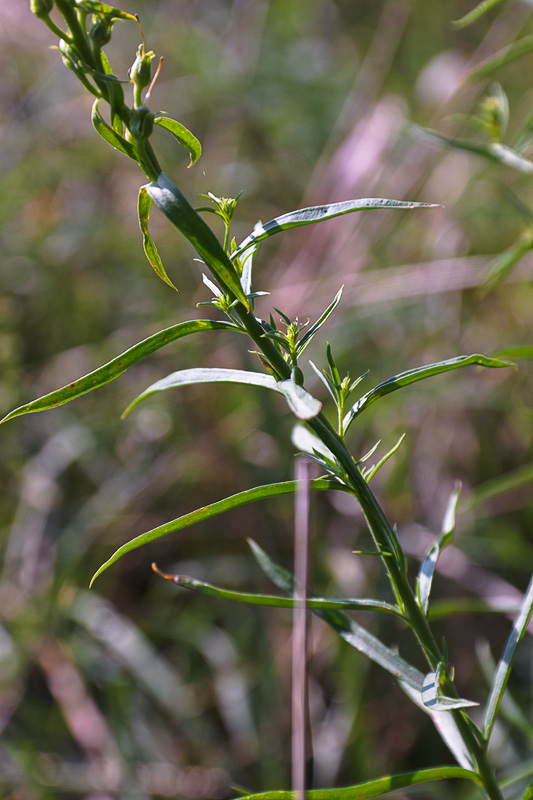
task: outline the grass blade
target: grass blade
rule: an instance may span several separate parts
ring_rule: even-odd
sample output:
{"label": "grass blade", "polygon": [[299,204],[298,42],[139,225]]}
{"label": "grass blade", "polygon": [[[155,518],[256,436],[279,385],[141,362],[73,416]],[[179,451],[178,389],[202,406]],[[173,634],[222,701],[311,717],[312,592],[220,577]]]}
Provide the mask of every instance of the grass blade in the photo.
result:
{"label": "grass blade", "polygon": [[455,137],[450,137],[432,130],[414,127],[415,135],[423,141],[444,145],[449,148],[469,152],[525,173],[533,173],[533,163],[515,150],[498,142],[483,143]]}
{"label": "grass blade", "polygon": [[143,239],[143,248],[146,256],[150,264],[158,276],[173,289],[178,290],[170,279],[169,279],[157,250],[156,246],[148,230],[148,223],[153,202],[146,190],[146,186],[142,186],[139,191],[138,198],[138,212],[139,226],[141,230]]}
{"label": "grass blade", "polygon": [[2,419],[1,423],[27,413],[34,413],[51,409],[62,405],[87,393],[103,386],[121,375],[129,368],[150,354],[170,343],[191,334],[205,331],[228,330],[241,332],[240,328],[230,322],[203,320],[192,320],[172,326],[157,333],[138,343],[104,365],[71,383],[13,410]]}
{"label": "grass blade", "polygon": [[[296,602],[294,598],[279,596],[240,592],[225,589],[191,577],[164,573],[153,562],[152,567],[153,571],[166,580],[184,588],[217,598],[249,605],[290,609],[295,608]],[[403,618],[397,607],[384,602],[365,598],[347,598],[333,599],[311,596],[306,599],[306,607],[313,609],[320,609],[337,610],[341,609],[361,611],[379,611],[396,615]]]}
{"label": "grass blade", "polygon": [[[374,797],[390,792],[429,782],[447,779],[461,779],[470,780],[481,786],[478,776],[470,770],[451,766],[443,766],[386,776],[349,787],[310,790],[306,791],[307,800],[361,800],[365,798]],[[275,790],[244,796],[239,800],[297,800],[298,796],[297,792],[280,790]]]}
{"label": "grass blade", "polygon": [[201,144],[197,138],[184,126],[180,123],[170,118],[162,116],[155,116],[154,123],[169,131],[177,140],[190,154],[190,162],[188,166],[190,167],[200,158],[202,151]]}
{"label": "grass blade", "polygon": [[381,209],[408,209],[438,207],[438,204],[402,201],[380,198],[364,198],[328,204],[323,206],[308,207],[289,212],[275,218],[264,224],[258,223],[251,234],[244,239],[233,254],[232,258],[237,257],[252,245],[283,231],[296,227],[315,223],[357,211]]}
{"label": "grass blade", "polygon": [[493,74],[494,72],[533,50],[533,34],[524,37],[499,51],[485,60],[469,74],[468,79],[471,82],[486,78]]}
{"label": "grass blade", "polygon": [[[189,527],[194,524],[213,517],[230,510],[258,500],[292,494],[296,491],[297,481],[288,481],[251,488],[211,504],[203,507],[146,532],[136,537],[120,547],[97,571],[91,580],[90,585],[94,583],[95,579],[125,554],[167,535]],[[310,489],[317,490],[343,489],[342,485],[332,481],[322,479],[310,480]]]}
{"label": "grass blade", "polygon": [[510,674],[513,662],[520,642],[526,630],[533,613],[533,578],[532,578],[523,600],[519,614],[513,625],[501,659],[498,665],[487,704],[484,725],[484,737],[489,740],[499,708]]}
{"label": "grass blade", "polygon": [[515,364],[477,354],[466,356],[461,356],[451,359],[412,369],[394,376],[375,387],[360,398],[346,415],[344,421],[344,431],[358,415],[376,400],[403,387],[427,378],[460,368],[473,365],[495,368],[511,367]]}

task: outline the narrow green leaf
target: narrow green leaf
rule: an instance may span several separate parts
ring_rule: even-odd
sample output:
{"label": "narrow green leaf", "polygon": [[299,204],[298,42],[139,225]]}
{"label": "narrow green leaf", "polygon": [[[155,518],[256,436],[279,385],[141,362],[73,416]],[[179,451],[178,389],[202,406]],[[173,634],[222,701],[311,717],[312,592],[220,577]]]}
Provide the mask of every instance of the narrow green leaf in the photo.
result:
{"label": "narrow green leaf", "polygon": [[533,34],[530,34],[502,49],[485,60],[468,75],[468,80],[472,82],[489,77],[499,69],[533,50]]}
{"label": "narrow green leaf", "polygon": [[[152,569],[163,578],[185,588],[218,598],[250,605],[293,609],[297,602],[294,598],[250,593],[238,592],[217,587],[203,581],[186,576],[168,574],[161,571],[156,565],[152,563]],[[365,611],[381,611],[403,617],[397,607],[387,603],[370,599],[345,598],[341,599],[329,599],[311,596],[306,599],[306,606],[311,609],[341,609]]]}
{"label": "narrow green leaf", "polygon": [[525,173],[533,173],[533,163],[515,150],[503,144],[497,142],[483,143],[455,137],[450,137],[432,130],[413,127],[416,137],[429,142],[442,144],[449,148],[462,150],[475,154]]}
{"label": "narrow green leaf", "polygon": [[378,462],[375,466],[373,466],[367,470],[363,470],[363,475],[368,484],[370,481],[381,468],[397,451],[403,442],[405,435],[403,433],[397,442]]}
{"label": "narrow green leaf", "polygon": [[322,206],[309,207],[289,212],[273,219],[264,224],[258,223],[255,227],[253,232],[241,242],[236,251],[232,254],[232,258],[238,256],[253,244],[257,243],[282,231],[301,226],[319,222],[356,211],[382,209],[408,209],[438,207],[438,204],[401,201],[379,198],[364,198],[329,204]]}
{"label": "narrow green leaf", "polygon": [[190,154],[190,162],[188,166],[190,167],[200,158],[202,150],[199,140],[184,126],[180,123],[170,118],[163,116],[155,116],[154,123],[169,131],[177,140]]}
{"label": "narrow green leaf", "polygon": [[277,387],[284,395],[292,412],[300,419],[307,420],[314,418],[319,414],[322,407],[322,403],[311,395],[301,386],[297,384],[291,379],[287,379],[276,384]]}
{"label": "narrow green leaf", "polygon": [[148,230],[148,223],[153,202],[147,191],[146,186],[142,186],[139,191],[138,198],[138,214],[139,224],[143,238],[143,247],[146,257],[156,273],[164,282],[177,291],[177,289],[173,283],[169,278],[162,263],[155,244]]}
{"label": "narrow green leaf", "polygon": [[493,352],[491,356],[500,358],[517,360],[522,359],[533,359],[533,345],[517,345],[515,346],[506,347]]}
{"label": "narrow green leaf", "polygon": [[249,310],[249,304],[241,286],[239,275],[213,232],[197,212],[193,209],[180,191],[165,174],[161,173],[156,181],[147,187],[148,193],[158,207],[172,223],[191,243],[218,282],[230,292]]}
{"label": "narrow green leaf", "polygon": [[148,397],[157,393],[182,386],[204,383],[214,383],[219,382],[241,384],[262,387],[282,393],[277,382],[271,375],[249,371],[218,368],[194,368],[175,372],[156,382],[143,391],[124,411],[122,417],[126,417],[137,404]]}
{"label": "narrow green leaf", "polygon": [[96,132],[109,144],[114,148],[136,161],[138,160],[137,152],[135,146],[117,133],[103,118],[98,109],[99,99],[97,99],[92,106],[92,112],[91,119]]}
{"label": "narrow green leaf", "polygon": [[[407,662],[364,628],[353,621],[344,612],[321,609],[314,609],[314,613],[328,624],[348,643],[356,649],[365,654],[370,659],[420,693],[422,688],[424,674]],[[249,540],[250,547],[260,567],[278,588],[292,596],[294,592],[294,577],[290,572],[274,562],[253,540]]]}
{"label": "narrow green leaf", "polygon": [[[388,648],[379,640],[340,611],[330,611],[322,609],[313,612],[333,628],[346,641],[399,679],[402,690],[410,697],[412,701],[426,713],[430,715],[441,736],[461,766],[467,769],[472,766],[470,755],[452,715],[446,711],[434,712],[423,705],[421,694],[424,676],[417,670]],[[255,542],[249,540],[252,551],[261,568],[274,584],[290,595],[294,595],[294,579],[290,572],[274,562]]]}
{"label": "narrow green leaf", "polygon": [[519,644],[525,633],[533,613],[533,577],[523,599],[519,615],[513,625],[501,659],[498,665],[487,704],[484,723],[484,736],[487,741],[490,737],[494,724],[510,674],[512,666]]}
{"label": "narrow green leaf", "polygon": [[451,494],[447,505],[442,528],[442,533],[434,543],[428,550],[422,562],[417,581],[417,598],[420,606],[426,615],[428,612],[429,600],[435,568],[439,557],[442,550],[452,542],[454,537],[457,505],[461,490],[461,485],[457,485]]}
{"label": "narrow green leaf", "polygon": [[154,117],[154,121],[159,127],[169,131],[188,152],[191,158],[189,163],[189,167],[196,163],[202,154],[202,146],[196,137],[184,125],[169,117]]}
{"label": "narrow green leaf", "polygon": [[[119,548],[97,571],[91,581],[91,586],[96,578],[121,557],[132,550],[170,534],[186,528],[198,522],[211,518],[227,511],[258,500],[285,495],[294,494],[298,485],[298,481],[287,481],[253,488],[228,497],[222,500],[196,510],[144,533],[136,537]],[[321,479],[309,481],[310,490],[325,490],[336,489],[346,491],[343,486],[332,481]]]}
{"label": "narrow green leaf", "polygon": [[[527,708],[521,703],[515,700],[508,687],[502,698],[499,712],[508,724],[512,726],[533,744],[533,721],[528,718]],[[483,674],[489,686],[492,685],[495,675],[497,666],[493,658],[489,643],[486,640],[476,643],[476,653]],[[513,613],[519,613],[520,608]]]}
{"label": "narrow green leaf", "polygon": [[33,413],[52,409],[79,397],[108,383],[121,375],[129,368],[150,354],[170,343],[191,334],[206,331],[226,330],[242,332],[240,328],[230,322],[203,320],[192,320],[172,326],[151,336],[130,348],[118,356],[94,371],[63,387],[15,409],[5,416],[0,422],[1,423],[27,413]]}
{"label": "narrow green leaf", "polygon": [[[395,774],[348,787],[325,789],[306,790],[306,800],[362,800],[421,784],[446,779],[461,779],[470,780],[480,786],[481,782],[477,774],[469,770],[458,767],[444,766],[404,773]],[[298,800],[299,793],[295,791],[273,790],[240,797],[240,800]]]}
{"label": "narrow green leaf", "polygon": [[312,325],[308,329],[297,344],[297,353],[299,357],[317,332],[325,323],[329,318],[339,303],[342,296],[344,286],[340,289],[331,303],[322,314],[316,322]]}
{"label": "narrow green leaf", "polygon": [[482,0],[476,7],[459,19],[452,22],[452,26],[457,29],[464,28],[476,21],[483,15],[502,1],[500,0]]}
{"label": "narrow green leaf", "polygon": [[424,379],[456,369],[473,365],[495,368],[511,367],[516,365],[511,363],[477,354],[466,356],[461,356],[451,359],[412,369],[394,376],[375,387],[358,400],[344,418],[344,427],[345,431],[358,415],[376,400],[403,387]]}
{"label": "narrow green leaf", "polygon": [[300,419],[310,419],[316,416],[321,408],[321,403],[314,398],[301,387],[295,384],[290,380],[277,382],[271,375],[249,371],[218,368],[193,368],[175,372],[158,381],[150,386],[136,398],[132,402],[123,413],[122,418],[126,417],[137,404],[151,395],[186,385],[205,383],[215,383],[219,382],[250,385],[269,389],[284,395],[293,413]]}
{"label": "narrow green leaf", "polygon": [[117,8],[104,3],[99,0],[77,0],[77,5],[91,13],[96,13],[105,14],[110,19],[132,20],[135,21],[136,17],[129,13]]}
{"label": "narrow green leaf", "polygon": [[520,799],[521,800],[532,800],[533,796],[533,781],[532,781],[523,794]]}

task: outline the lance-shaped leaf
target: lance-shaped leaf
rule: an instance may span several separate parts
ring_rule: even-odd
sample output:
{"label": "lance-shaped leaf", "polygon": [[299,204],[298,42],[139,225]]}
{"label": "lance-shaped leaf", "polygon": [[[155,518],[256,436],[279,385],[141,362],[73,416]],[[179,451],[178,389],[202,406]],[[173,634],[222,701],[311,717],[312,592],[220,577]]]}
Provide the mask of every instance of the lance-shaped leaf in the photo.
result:
{"label": "lance-shaped leaf", "polygon": [[[460,764],[465,768],[473,766],[466,746],[451,714],[444,711],[435,712],[426,707],[423,703],[421,695],[424,677],[421,672],[406,662],[396,653],[388,648],[377,638],[351,620],[341,611],[331,611],[320,609],[313,612],[325,621],[346,641],[399,679],[401,688],[417,705],[430,715],[441,736]],[[276,563],[253,541],[248,540],[254,555],[260,566],[272,582],[288,594],[294,594],[294,579],[291,573]]]}
{"label": "lance-shaped leaf", "polygon": [[139,226],[141,230],[143,239],[143,247],[146,257],[156,273],[163,281],[177,291],[175,286],[168,276],[166,272],[154,242],[148,230],[148,223],[153,202],[147,191],[146,186],[142,186],[139,191],[138,200],[138,210]]}
{"label": "lance-shaped leaf", "polygon": [[136,17],[129,13],[117,8],[104,3],[99,0],[77,0],[76,4],[80,7],[92,13],[99,14],[103,14],[110,19],[131,20],[135,21]]}
{"label": "lance-shaped leaf", "polygon": [[161,172],[156,182],[151,183],[147,188],[148,193],[156,205],[184,236],[188,239],[218,282],[237,298],[248,310],[249,304],[241,286],[239,275],[213,232],[200,216],[190,205],[182,193],[165,174]]}
{"label": "lance-shaped leaf", "polygon": [[448,697],[443,694],[441,686],[441,681],[445,671],[445,665],[441,661],[435,671],[427,674],[424,679],[422,690],[422,701],[425,706],[432,711],[447,711],[480,705],[476,702],[461,698]]}
{"label": "lance-shaped leaf", "polygon": [[276,381],[271,375],[249,371],[218,368],[193,368],[175,372],[156,382],[143,391],[126,409],[123,413],[123,417],[127,416],[138,403],[152,395],[182,386],[195,384],[225,382],[224,383],[244,384],[252,386],[258,386],[282,393]]}
{"label": "lance-shaped leaf", "polygon": [[368,484],[370,481],[387,461],[395,454],[403,442],[406,434],[402,434],[396,443],[376,464],[371,466],[372,467],[362,469],[362,474]]}
{"label": "lance-shaped leaf", "polygon": [[511,632],[506,643],[502,657],[498,665],[487,704],[484,723],[484,737],[489,740],[494,724],[510,674],[515,656],[519,645],[527,629],[533,613],[533,577],[523,598],[519,615],[513,624]]}
{"label": "lance-shaped leaf", "polygon": [[301,419],[310,419],[319,413],[321,406],[320,402],[316,400],[301,387],[289,380],[278,383],[271,375],[249,371],[218,368],[193,368],[173,373],[151,385],[134,400],[123,413],[123,418],[141,401],[154,394],[181,386],[205,383],[215,383],[219,382],[250,385],[269,389],[284,395],[292,411]]}
{"label": "lance-shaped leaf", "polygon": [[426,615],[428,612],[429,600],[435,568],[441,551],[453,541],[456,521],[456,509],[461,490],[460,484],[455,487],[449,498],[444,518],[441,534],[427,552],[422,562],[417,581],[417,593],[418,603]]}
{"label": "lance-shaped leaf", "polygon": [[44,411],[60,406],[85,394],[101,387],[118,377],[131,367],[150,354],[170,343],[191,334],[199,332],[225,330],[243,332],[239,327],[229,322],[205,320],[193,320],[177,324],[159,332],[138,343],[104,365],[73,382],[68,384],[29,403],[16,408],[3,418],[0,423],[24,414]]}
{"label": "lance-shaped leaf", "polygon": [[[194,524],[255,501],[285,495],[294,494],[298,485],[298,481],[289,481],[256,487],[236,494],[196,510],[144,533],[136,537],[122,546],[100,567],[92,578],[91,583],[109,567],[125,554],[142,546],[170,534],[189,527]],[[345,490],[342,485],[332,481],[321,479],[309,481],[309,489],[323,491],[332,489]]]}
{"label": "lance-shaped leaf", "polygon": [[344,287],[341,288],[329,306],[325,310],[316,322],[310,326],[297,344],[297,353],[299,357],[317,332],[327,321],[337,306],[341,299]]}
{"label": "lance-shaped leaf", "polygon": [[[217,598],[250,605],[280,608],[292,609],[298,605],[298,601],[293,598],[240,592],[224,589],[191,577],[164,573],[153,563],[152,568],[155,573],[179,586]],[[363,598],[328,599],[312,596],[306,598],[306,607],[313,609],[379,611],[395,615],[404,618],[397,607],[385,602]]]}
{"label": "lance-shaped leaf", "polygon": [[[345,641],[399,679],[420,692],[422,688],[423,674],[417,669],[411,665],[364,628],[356,623],[341,611],[332,611],[324,609],[313,609],[315,614],[332,627]],[[274,561],[253,541],[249,540],[250,547],[260,567],[276,586],[290,595],[294,595],[294,588],[295,584],[293,575]]]}
{"label": "lance-shaped leaf", "polygon": [[114,148],[136,161],[139,160],[135,146],[124,138],[107,123],[100,113],[98,108],[99,102],[98,98],[93,104],[91,117],[93,125],[97,133],[109,144]]}
{"label": "lance-shaped leaf", "polygon": [[455,137],[450,137],[432,130],[412,127],[416,136],[423,140],[444,145],[450,148],[469,152],[483,157],[491,161],[499,163],[526,173],[533,173],[533,163],[516,151],[506,145],[497,142],[483,143]]}
{"label": "lance-shaped leaf", "polygon": [[[472,781],[482,787],[479,777],[475,772],[459,767],[443,766],[385,776],[363,783],[346,787],[326,789],[312,789],[305,792],[307,800],[363,800],[367,798],[380,796],[386,793],[407,788],[425,783],[448,779],[463,779]],[[280,790],[273,790],[244,796],[239,796],[239,800],[298,800],[299,795],[298,791]]]}
{"label": "lance-shaped leaf", "polygon": [[292,228],[315,223],[357,211],[379,209],[408,209],[437,207],[438,204],[402,201],[380,198],[364,198],[328,204],[321,206],[309,207],[286,213],[265,223],[258,223],[251,234],[243,240],[232,256],[233,259],[238,256],[253,244],[261,241],[278,233]]}
{"label": "lance-shaped leaf", "polygon": [[478,20],[482,16],[502,1],[503,0],[483,0],[469,12],[459,19],[452,22],[452,26],[456,28],[464,28]]}
{"label": "lance-shaped leaf", "polygon": [[177,140],[190,154],[190,162],[188,166],[190,167],[200,158],[202,150],[200,141],[182,124],[170,118],[163,116],[155,116],[154,123],[169,131]]}
{"label": "lance-shaped leaf", "polygon": [[399,389],[421,380],[456,369],[473,365],[495,368],[514,367],[513,363],[477,354],[466,356],[461,356],[451,359],[412,369],[394,376],[375,387],[358,400],[344,418],[344,426],[345,430],[361,412],[378,399]]}

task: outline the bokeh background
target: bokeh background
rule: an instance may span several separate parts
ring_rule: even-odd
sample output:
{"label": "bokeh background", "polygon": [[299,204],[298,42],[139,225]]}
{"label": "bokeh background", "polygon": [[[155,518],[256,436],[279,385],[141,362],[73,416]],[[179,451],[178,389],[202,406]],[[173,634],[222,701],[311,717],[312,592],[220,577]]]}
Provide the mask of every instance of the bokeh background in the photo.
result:
{"label": "bokeh background", "polygon": [[[458,479],[463,483],[456,542],[442,558],[434,595],[515,604],[530,578],[532,560],[532,258],[529,254],[489,293],[482,286],[493,259],[531,233],[532,175],[419,137],[415,125],[483,142],[483,135],[468,123],[495,77],[510,99],[509,144],[521,141],[526,157],[533,110],[533,55],[527,54],[488,77],[469,81],[472,70],[491,54],[533,31],[531,4],[508,0],[470,27],[455,31],[450,23],[475,4],[462,0],[123,0],[123,9],[140,15],[148,47],[166,59],[150,103],[188,125],[203,143],[204,155],[190,171],[186,155],[163,130],[154,136],[165,169],[198,206],[203,193],[241,197],[233,230],[238,241],[261,221],[298,207],[365,196],[430,201],[444,207],[414,212],[367,212],[286,233],[264,244],[256,261],[256,288],[272,293],[256,305],[262,317],[275,305],[291,317],[315,319],[344,284],[342,305],[306,354],[323,367],[327,337],[340,367],[354,377],[370,369],[362,391],[402,370],[461,354],[514,350],[519,370],[453,372],[385,398],[364,414],[349,436],[354,453],[362,455],[380,438],[383,453],[405,432],[404,445],[373,481],[415,566],[440,528],[449,493]],[[210,333],[170,345],[97,392],[51,412],[15,419],[0,428],[0,731],[0,795],[11,800],[192,798],[229,799],[236,785],[257,791],[290,786],[290,612],[226,604],[179,590],[151,573],[153,559],[163,568],[246,591],[271,590],[246,547],[249,535],[286,567],[293,560],[291,498],[248,506],[170,537],[125,557],[88,591],[90,575],[118,546],[135,535],[233,492],[293,476],[292,420],[281,400],[245,387],[192,387],[153,398],[120,422],[121,411],[145,386],[175,370],[199,365],[257,369],[256,358],[237,337]],[[0,272],[0,414],[84,374],[160,328],[206,313],[195,304],[210,299],[191,249],[156,212],[150,226],[178,295],[159,281],[144,258],[136,216],[139,170],[96,136],[90,122],[91,99],[62,64],[52,35],[21,0],[3,4],[0,16],[1,267]],[[310,696],[316,786],[345,785],[387,773],[452,762],[431,724],[390,679],[316,620],[311,627]],[[389,597],[376,560],[351,554],[370,545],[360,512],[344,495],[313,499],[313,587],[324,595]],[[440,621],[461,693],[481,702],[511,623],[501,614],[465,614]],[[510,684],[520,708],[521,735],[497,727],[494,752],[502,771],[532,760],[532,637],[526,637]],[[133,23],[121,23],[106,50],[116,73],[126,76],[141,36]],[[359,614],[358,619],[424,669],[409,635],[396,623]],[[409,797],[468,797],[470,787],[437,785],[409,792]],[[325,400],[323,388],[304,364],[309,387]]]}

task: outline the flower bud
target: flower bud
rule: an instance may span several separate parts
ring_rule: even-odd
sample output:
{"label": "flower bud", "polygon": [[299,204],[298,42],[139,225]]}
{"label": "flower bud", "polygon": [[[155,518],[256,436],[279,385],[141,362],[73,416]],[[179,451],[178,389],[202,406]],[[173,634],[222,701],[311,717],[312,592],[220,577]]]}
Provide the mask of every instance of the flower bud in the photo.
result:
{"label": "flower bud", "polygon": [[141,106],[138,108],[133,110],[131,116],[131,120],[129,124],[129,129],[132,136],[135,140],[144,140],[149,138],[153,130],[154,122],[154,115],[146,106]]}
{"label": "flower bud", "polygon": [[53,0],[30,0],[30,4],[32,13],[37,17],[41,19],[46,18],[50,13],[53,7]]}
{"label": "flower bud", "polygon": [[131,80],[138,88],[142,89],[149,85],[151,81],[151,62],[155,55],[154,51],[145,52],[144,46],[142,43],[138,48],[136,57],[129,71],[129,76]]}
{"label": "flower bud", "polygon": [[113,21],[102,16],[94,15],[89,34],[92,41],[97,47],[102,47],[110,41],[113,25]]}

